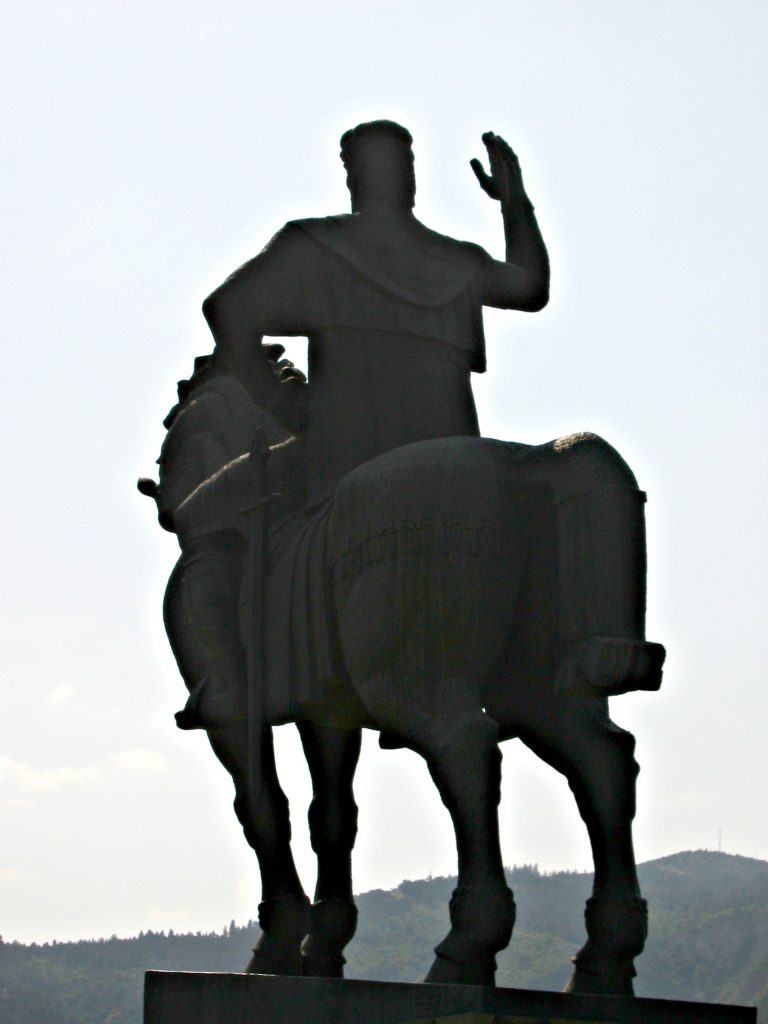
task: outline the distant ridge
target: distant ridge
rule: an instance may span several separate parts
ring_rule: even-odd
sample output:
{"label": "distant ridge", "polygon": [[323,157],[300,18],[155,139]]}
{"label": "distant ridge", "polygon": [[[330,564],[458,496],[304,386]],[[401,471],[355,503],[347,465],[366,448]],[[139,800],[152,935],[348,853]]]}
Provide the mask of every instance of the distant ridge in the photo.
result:
{"label": "distant ridge", "polygon": [[[768,1015],[768,861],[709,851],[686,851],[645,863],[639,867],[642,890],[649,903],[650,931],[647,949],[638,962],[637,995],[755,1005]],[[254,921],[240,927],[233,923],[220,934],[142,933],[139,937],[27,946],[12,942],[0,943],[0,1019],[6,1024],[141,1024],[141,999],[144,970],[240,971],[259,932]],[[541,874],[535,866],[521,866],[508,871],[518,907],[517,924],[510,948],[499,956],[498,984],[526,988],[561,990],[569,974],[569,959],[584,941],[583,906],[592,886],[590,874],[571,872]],[[393,891],[376,890],[357,896],[360,918],[358,933],[348,951],[347,977],[419,982],[427,971],[434,947],[448,928],[447,904],[456,878],[444,877],[404,882]]]}

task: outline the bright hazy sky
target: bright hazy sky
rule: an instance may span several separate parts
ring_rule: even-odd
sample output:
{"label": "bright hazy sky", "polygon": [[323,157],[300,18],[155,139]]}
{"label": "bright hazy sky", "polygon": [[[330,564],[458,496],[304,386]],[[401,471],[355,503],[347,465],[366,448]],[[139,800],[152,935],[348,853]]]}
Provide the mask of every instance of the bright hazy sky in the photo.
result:
{"label": "bright hazy sky", "polygon": [[[3,712],[0,718],[0,931],[21,941],[132,934],[146,928],[211,929],[255,916],[259,893],[257,869],[230,810],[231,785],[200,734],[181,734],[171,718],[186,696],[161,627],[161,593],[177,552],[134,480],[152,472],[177,381],[212,344],[199,311],[202,298],[290,218],[342,212],[348,207],[337,138],[358,121],[387,116],[408,125],[415,137],[419,217],[435,228],[504,255],[499,209],[480,191],[468,165],[488,128],[504,135],[517,150],[552,258],[552,302],[542,314],[488,314],[489,374],[475,381],[481,424],[488,435],[538,443],[581,428],[597,431],[621,450],[649,494],[649,635],[670,651],[663,690],[613,701],[615,720],[636,733],[641,766],[635,846],[642,860],[689,848],[722,849],[768,859],[765,624],[768,613],[766,531],[765,184],[768,7],[749,0],[391,0],[366,3],[28,0],[6,6],[0,50],[4,102],[2,182],[4,273],[3,501]],[[362,815],[354,879],[358,891],[456,869],[451,827],[421,761],[406,752],[380,752],[370,736],[355,784]],[[505,861],[556,869],[589,866],[587,840],[564,781],[513,742],[505,745],[501,820]],[[315,884],[305,829],[308,780],[291,727],[280,729],[281,773],[292,800],[297,854],[308,888]]]}

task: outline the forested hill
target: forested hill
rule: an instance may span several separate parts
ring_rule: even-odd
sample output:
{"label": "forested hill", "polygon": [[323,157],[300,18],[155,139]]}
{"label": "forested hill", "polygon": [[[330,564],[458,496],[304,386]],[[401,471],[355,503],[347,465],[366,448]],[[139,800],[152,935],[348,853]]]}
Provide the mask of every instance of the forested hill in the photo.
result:
{"label": "forested hill", "polygon": [[[645,864],[640,867],[641,884],[650,908],[650,933],[646,951],[638,962],[637,994],[642,995],[756,1005],[768,1016],[768,862],[714,852],[683,852]],[[242,928],[232,924],[221,933],[187,935],[146,932],[135,938],[38,945],[0,942],[0,1019],[6,1024],[141,1024],[143,974],[146,969],[217,971],[240,971],[259,932],[253,921]],[[583,942],[583,905],[590,892],[590,875],[575,873],[540,874],[535,867],[517,867],[509,873],[518,908],[517,924],[510,948],[499,957],[498,985],[561,990],[570,972],[569,958]],[[391,892],[376,890],[359,896],[360,923],[357,936],[348,950],[347,977],[419,982],[427,971],[434,947],[448,929],[447,905],[455,878],[435,878],[405,882]]]}

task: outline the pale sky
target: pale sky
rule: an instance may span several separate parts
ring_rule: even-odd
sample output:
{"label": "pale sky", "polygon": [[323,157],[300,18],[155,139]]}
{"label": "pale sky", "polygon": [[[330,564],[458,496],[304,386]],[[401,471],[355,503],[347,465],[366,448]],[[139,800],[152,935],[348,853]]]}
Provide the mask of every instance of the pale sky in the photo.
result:
{"label": "pale sky", "polygon": [[[552,259],[552,300],[541,314],[495,313],[486,316],[490,372],[474,384],[484,434],[535,443],[583,428],[602,434],[622,452],[649,496],[649,636],[669,649],[663,690],[614,700],[614,719],[636,733],[640,775],[636,846],[640,861],[693,847],[723,850],[768,859],[765,624],[768,613],[765,313],[768,7],[749,0],[501,0],[367,3],[30,0],[5,5],[0,52],[3,104],[2,212],[4,365],[2,547],[3,713],[0,719],[0,932],[21,941],[136,934],[141,929],[205,930],[257,916],[257,868],[231,812],[231,784],[201,735],[179,733],[171,717],[186,698],[161,626],[161,594],[178,551],[134,481],[153,472],[176,382],[212,344],[199,310],[203,297],[290,218],[344,212],[348,203],[337,146],[341,132],[362,120],[386,116],[407,125],[416,139],[417,215],[432,227],[504,255],[499,209],[480,191],[468,165],[488,128],[505,136],[517,151]],[[354,866],[357,892],[456,870],[449,820],[418,757],[379,750],[370,736],[356,781],[361,826]],[[588,843],[565,782],[518,745],[507,743],[501,817],[504,859],[548,870],[589,867]],[[306,833],[307,776],[291,726],[279,730],[281,775],[292,802],[297,857],[308,889],[315,883]]]}

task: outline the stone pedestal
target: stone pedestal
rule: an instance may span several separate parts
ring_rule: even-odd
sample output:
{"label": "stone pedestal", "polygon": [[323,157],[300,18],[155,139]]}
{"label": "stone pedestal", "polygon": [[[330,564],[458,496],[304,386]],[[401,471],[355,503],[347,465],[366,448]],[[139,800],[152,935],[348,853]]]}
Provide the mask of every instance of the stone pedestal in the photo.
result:
{"label": "stone pedestal", "polygon": [[757,1011],[753,1008],[652,999],[599,996],[581,996],[523,990],[455,985],[434,985],[268,976],[264,975],[151,972],[146,973],[144,1024],[429,1024],[447,1018],[445,1024],[490,1024],[495,1015],[506,1024],[609,1024],[757,1024]]}

